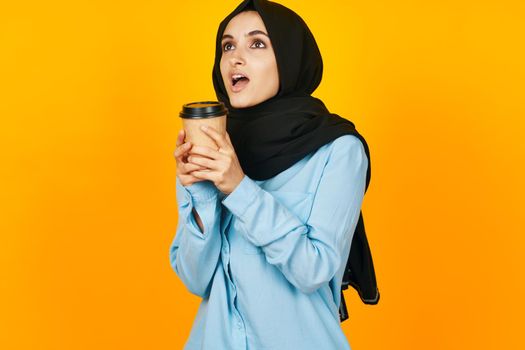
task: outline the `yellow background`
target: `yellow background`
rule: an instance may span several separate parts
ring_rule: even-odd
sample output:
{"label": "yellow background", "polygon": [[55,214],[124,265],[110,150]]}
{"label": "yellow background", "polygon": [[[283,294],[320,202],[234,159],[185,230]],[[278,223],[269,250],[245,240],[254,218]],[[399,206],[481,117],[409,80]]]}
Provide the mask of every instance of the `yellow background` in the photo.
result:
{"label": "yellow background", "polygon": [[[182,349],[201,299],[189,293],[169,265],[168,252],[177,224],[174,148],[179,124],[178,113],[184,102],[216,98],[210,81],[217,25],[240,1],[4,1],[0,7],[0,199],[0,349]],[[350,318],[341,325],[353,349],[523,349],[524,291],[524,186],[525,136],[523,20],[525,13],[524,1],[290,1],[279,1],[297,12],[307,21],[320,46],[325,66],[323,82],[313,95],[322,99],[330,110],[353,121],[370,145],[373,178],[362,206],[381,294],[379,305],[363,305],[352,288],[345,292]]]}

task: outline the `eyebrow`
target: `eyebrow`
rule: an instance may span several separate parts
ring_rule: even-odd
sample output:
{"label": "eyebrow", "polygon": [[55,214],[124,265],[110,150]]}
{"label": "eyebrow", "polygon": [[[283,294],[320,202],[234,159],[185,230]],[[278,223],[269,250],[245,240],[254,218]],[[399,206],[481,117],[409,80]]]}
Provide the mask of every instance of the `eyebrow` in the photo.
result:
{"label": "eyebrow", "polygon": [[[244,35],[247,36],[253,36],[259,34],[260,34],[264,35],[268,37],[268,34],[260,30],[254,30],[250,32]],[[233,39],[233,36],[228,34],[224,34],[221,40],[221,41],[225,39]]]}

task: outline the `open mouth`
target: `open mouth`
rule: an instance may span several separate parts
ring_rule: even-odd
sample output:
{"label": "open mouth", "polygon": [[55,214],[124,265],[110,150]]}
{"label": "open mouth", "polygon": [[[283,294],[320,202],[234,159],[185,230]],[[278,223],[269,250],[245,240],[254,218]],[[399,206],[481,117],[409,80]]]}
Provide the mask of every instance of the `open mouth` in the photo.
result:
{"label": "open mouth", "polygon": [[232,90],[233,92],[237,92],[243,89],[249,82],[249,78],[241,74],[234,74],[231,81],[232,83]]}

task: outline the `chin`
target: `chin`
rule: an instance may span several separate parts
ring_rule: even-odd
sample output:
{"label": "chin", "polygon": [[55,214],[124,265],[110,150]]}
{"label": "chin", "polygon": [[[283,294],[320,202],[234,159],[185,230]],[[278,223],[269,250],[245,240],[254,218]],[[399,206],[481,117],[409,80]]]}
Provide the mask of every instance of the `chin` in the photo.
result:
{"label": "chin", "polygon": [[230,104],[235,108],[245,108],[253,106],[256,104],[253,100],[247,99],[233,98],[235,99],[230,99]]}

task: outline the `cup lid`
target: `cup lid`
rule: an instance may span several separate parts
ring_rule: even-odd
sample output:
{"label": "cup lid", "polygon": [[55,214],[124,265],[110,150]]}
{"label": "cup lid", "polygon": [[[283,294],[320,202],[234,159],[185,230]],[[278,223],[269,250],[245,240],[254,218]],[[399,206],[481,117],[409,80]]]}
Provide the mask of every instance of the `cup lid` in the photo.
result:
{"label": "cup lid", "polygon": [[179,115],[182,118],[187,118],[191,119],[196,118],[206,118],[215,117],[219,116],[226,115],[228,111],[223,102],[215,101],[202,101],[200,102],[195,102],[184,104],[182,110]]}

